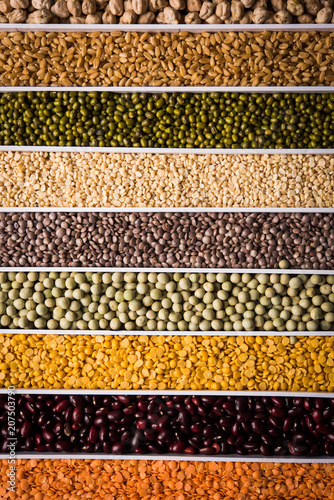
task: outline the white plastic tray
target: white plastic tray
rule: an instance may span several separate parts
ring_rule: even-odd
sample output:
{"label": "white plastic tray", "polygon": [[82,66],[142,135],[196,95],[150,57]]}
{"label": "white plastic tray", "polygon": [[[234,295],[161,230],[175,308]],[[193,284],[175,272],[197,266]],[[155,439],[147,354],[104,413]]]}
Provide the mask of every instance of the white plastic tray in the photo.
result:
{"label": "white plastic tray", "polygon": [[334,24],[236,24],[180,24],[176,25],[164,24],[98,24],[94,25],[78,24],[73,25],[69,24],[32,24],[20,23],[14,24],[7,23],[5,24],[0,24],[0,32],[13,32],[17,31],[26,32],[35,32],[39,31],[46,32],[86,32],[90,33],[95,32],[148,32],[152,33],[167,32],[173,33],[184,32],[192,33],[215,32],[256,32],[271,31],[276,32],[280,31],[301,32],[317,32],[321,31],[330,32],[334,31]]}
{"label": "white plastic tray", "polygon": [[27,212],[36,213],[44,212],[49,213],[54,212],[67,213],[97,213],[101,212],[106,213],[152,213],[156,212],[161,213],[254,213],[329,213],[334,213],[334,208],[280,208],[276,207],[250,208],[228,207],[217,208],[207,207],[134,207],[48,207],[0,207],[0,213],[8,213],[12,212],[19,213],[23,213]]}
{"label": "white plastic tray", "polygon": [[[56,453],[18,452],[15,455],[15,459],[74,459],[125,460],[155,460],[178,461],[233,462],[247,462],[270,463],[334,463],[334,457],[292,457],[294,456],[284,457],[280,456],[274,457],[267,457],[255,455],[215,455],[211,456],[199,455],[178,455],[174,454],[164,455],[147,454],[142,455],[138,454],[117,455],[98,453],[93,454],[81,453],[64,453],[60,452]],[[9,454],[0,453],[0,459],[9,459]]]}

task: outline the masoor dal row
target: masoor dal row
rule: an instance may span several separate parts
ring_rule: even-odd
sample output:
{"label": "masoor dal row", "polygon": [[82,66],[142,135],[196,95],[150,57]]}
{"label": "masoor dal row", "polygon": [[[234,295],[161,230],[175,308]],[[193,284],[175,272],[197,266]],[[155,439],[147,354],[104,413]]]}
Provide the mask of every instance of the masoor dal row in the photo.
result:
{"label": "masoor dal row", "polygon": [[307,33],[278,32],[240,33],[229,32],[225,33],[138,33],[134,32],[88,33],[48,33],[40,31],[35,33],[6,32],[0,33],[0,85],[5,86],[145,86],[275,86],[322,85],[331,86],[334,82],[333,59],[334,34],[311,31]]}
{"label": "masoor dal row", "polygon": [[0,206],[11,207],[189,207],[334,207],[334,155],[255,155],[229,155],[225,154],[205,155],[179,154],[132,154],[37,152],[28,153],[16,152],[1,152],[0,157]]}
{"label": "masoor dal row", "polygon": [[79,500],[83,499],[102,500],[242,500],[308,500],[334,500],[334,464],[305,464],[206,462],[167,461],[107,460],[71,460],[67,459],[51,460],[32,459],[28,460],[19,459],[15,462],[17,478],[17,488],[15,493],[8,490],[8,475],[10,466],[7,460],[0,461],[0,477],[2,481],[0,492],[2,498],[14,500]]}
{"label": "masoor dal row", "polygon": [[112,389],[125,390],[129,389],[225,390],[323,391],[334,392],[334,337],[313,336],[309,337],[258,337],[242,336],[235,337],[181,336],[153,336],[139,335],[133,336],[13,334],[0,335],[0,382],[3,387],[14,386],[18,388]]}

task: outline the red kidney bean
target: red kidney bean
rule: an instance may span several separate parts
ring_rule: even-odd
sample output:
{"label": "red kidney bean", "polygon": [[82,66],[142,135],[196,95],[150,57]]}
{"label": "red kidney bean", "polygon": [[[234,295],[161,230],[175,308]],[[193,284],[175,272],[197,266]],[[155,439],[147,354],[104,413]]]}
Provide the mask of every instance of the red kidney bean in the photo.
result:
{"label": "red kidney bean", "polygon": [[272,448],[268,445],[264,443],[263,442],[260,446],[259,450],[261,454],[265,456],[269,456],[272,455]]}
{"label": "red kidney bean", "polygon": [[8,445],[11,443],[8,438],[4,439],[1,445],[1,452],[4,453],[8,453],[9,450]]}
{"label": "red kidney bean", "polygon": [[247,442],[243,444],[243,448],[249,453],[251,454],[254,453],[258,453],[259,449],[259,444],[257,443],[249,443]]}
{"label": "red kidney bean", "polygon": [[263,422],[259,420],[253,420],[251,423],[251,427],[253,431],[259,434],[261,434],[265,432],[265,426]]}
{"label": "red kidney bean", "polygon": [[103,426],[107,424],[107,420],[105,416],[98,416],[94,419],[93,424],[93,425],[99,427]]}
{"label": "red kidney bean", "polygon": [[58,413],[62,412],[68,408],[70,404],[69,400],[66,399],[62,399],[55,407],[54,405],[53,411]]}
{"label": "red kidney bean", "polygon": [[282,418],[284,418],[286,414],[286,410],[284,408],[278,407],[274,407],[269,410],[271,414],[275,417]]}
{"label": "red kidney bean", "polygon": [[110,453],[111,451],[111,443],[106,441],[104,441],[102,447],[104,453]]}
{"label": "red kidney bean", "polygon": [[38,446],[42,444],[43,440],[43,436],[40,434],[35,434],[35,444]]}
{"label": "red kidney bean", "polygon": [[109,432],[108,437],[111,442],[118,442],[120,438],[120,436],[119,432],[113,430],[109,430]]}
{"label": "red kidney bean", "polygon": [[247,422],[251,419],[252,415],[251,412],[243,412],[245,413],[241,413],[237,414],[236,418],[238,422]]}
{"label": "red kidney bean", "polygon": [[290,408],[287,413],[289,416],[296,417],[300,417],[305,414],[304,410],[301,406],[297,406],[297,407]]}
{"label": "red kidney bean", "polygon": [[26,437],[30,436],[33,430],[33,425],[29,422],[26,421],[22,426],[20,430],[20,433],[22,437]]}
{"label": "red kidney bean", "polygon": [[155,454],[161,454],[162,451],[160,447],[157,445],[153,443],[149,443],[147,446],[147,450],[152,453]]}
{"label": "red kidney bean", "polygon": [[110,410],[111,409],[107,407],[103,407],[98,409],[95,411],[95,416],[104,416],[108,414]]}
{"label": "red kidney bean", "polygon": [[142,430],[146,429],[147,425],[147,421],[145,419],[141,419],[137,421],[136,424],[137,429],[141,429]]}
{"label": "red kidney bean", "polygon": [[322,423],[320,423],[316,425],[315,430],[319,432],[321,434],[327,435],[331,433],[331,428],[326,425]]}
{"label": "red kidney bean", "polygon": [[325,405],[325,401],[324,398],[315,398],[314,400],[314,404],[315,408],[321,410],[323,409]]}
{"label": "red kidney bean", "polygon": [[107,414],[107,416],[108,420],[113,422],[117,422],[121,420],[123,416],[122,411],[118,410],[114,411],[112,411]]}
{"label": "red kidney bean", "polygon": [[334,445],[328,441],[324,444],[325,453],[330,456],[334,456]]}
{"label": "red kidney bean", "polygon": [[[63,430],[63,424],[58,422],[53,428],[52,431],[56,434],[58,434],[62,432]],[[47,431],[49,429],[43,429]]]}
{"label": "red kidney bean", "polygon": [[86,453],[90,453],[94,451],[94,445],[90,443],[88,443],[84,444],[81,448],[81,451]]}
{"label": "red kidney bean", "polygon": [[293,418],[289,416],[290,417],[286,417],[283,422],[283,426],[282,428],[284,432],[287,432],[291,430],[293,426]]}
{"label": "red kidney bean", "polygon": [[82,409],[78,407],[75,407],[72,414],[72,419],[73,423],[78,423],[82,421],[84,417],[84,413]]}
{"label": "red kidney bean", "polygon": [[72,435],[72,431],[71,424],[68,422],[67,421],[64,425],[64,432],[65,436],[70,437]]}
{"label": "red kidney bean", "polygon": [[37,446],[37,442],[34,450],[34,451],[38,452],[42,452],[46,451],[46,446],[42,444],[38,444]]}
{"label": "red kidney bean", "polygon": [[169,446],[169,451],[172,453],[181,454],[184,450],[186,448],[186,444],[184,442],[180,441],[177,441],[175,442]]}
{"label": "red kidney bean", "polygon": [[309,411],[310,410],[312,406],[311,405],[311,401],[309,399],[305,399],[303,405],[305,410]]}
{"label": "red kidney bean", "polygon": [[240,431],[240,427],[238,423],[236,421],[235,424],[231,427],[231,431],[234,436],[237,436],[238,435]]}
{"label": "red kidney bean", "polygon": [[73,407],[71,406],[69,406],[66,410],[64,414],[64,418],[66,422],[67,422],[71,421],[73,412]]}
{"label": "red kidney bean", "polygon": [[227,401],[222,404],[222,408],[226,411],[231,415],[236,415],[236,412],[234,403]]}
{"label": "red kidney bean", "polygon": [[120,454],[124,453],[126,449],[125,445],[121,442],[117,442],[113,444],[111,448],[111,453],[116,454]]}
{"label": "red kidney bean", "polygon": [[99,434],[99,429],[94,425],[92,426],[91,426],[88,437],[88,441],[93,444],[94,444],[97,442]]}
{"label": "red kidney bean", "polygon": [[318,409],[314,409],[311,414],[313,420],[318,424],[322,422],[323,417],[322,412]]}
{"label": "red kidney bean", "polygon": [[55,435],[54,433],[50,431],[45,431],[45,429],[42,433],[43,439],[48,442],[51,442],[55,440]]}
{"label": "red kidney bean", "polygon": [[268,419],[269,423],[273,426],[277,428],[280,428],[281,426],[281,420],[278,418],[271,415],[270,415]]}
{"label": "red kidney bean", "polygon": [[[1,432],[0,431],[1,436],[5,437],[5,438],[9,437],[9,428],[7,427],[2,427]],[[24,423],[23,425],[25,425]]]}
{"label": "red kidney bean", "polygon": [[84,426],[80,429],[79,436],[80,440],[84,440],[88,437],[90,428],[89,427],[89,426],[84,425],[86,426]]}
{"label": "red kidney bean", "polygon": [[31,413],[33,414],[37,414],[37,410],[35,406],[31,401],[27,401],[25,405],[27,410]]}
{"label": "red kidney bean", "polygon": [[131,397],[126,395],[120,395],[116,397],[117,400],[122,403],[126,405],[128,405],[131,401]]}

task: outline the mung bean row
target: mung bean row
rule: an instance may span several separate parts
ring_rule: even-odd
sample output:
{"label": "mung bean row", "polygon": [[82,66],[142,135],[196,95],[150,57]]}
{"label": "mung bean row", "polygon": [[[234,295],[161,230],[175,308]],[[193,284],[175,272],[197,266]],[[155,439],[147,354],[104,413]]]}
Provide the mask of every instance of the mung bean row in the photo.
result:
{"label": "mung bean row", "polygon": [[334,85],[334,73],[332,67],[334,61],[333,46],[334,33],[313,31],[307,32],[266,31],[258,32],[176,33],[96,32],[90,33],[28,32],[0,33],[0,85],[7,86],[126,86],[258,86],[268,85],[285,86],[308,85]]}
{"label": "mung bean row", "polygon": [[85,330],[206,331],[306,331],[329,331],[334,329],[334,276],[330,275],[242,274],[204,273],[88,272],[1,272],[0,277],[0,325],[5,328],[38,329]]}
{"label": "mung bean row", "polygon": [[321,93],[313,94],[274,93],[270,94],[253,93],[249,94],[224,92],[200,93],[164,93],[160,94],[95,92],[31,92],[0,93],[0,144],[9,145],[114,147],[189,148],[246,149],[267,148],[271,149],[330,148],[334,146],[334,94]]}
{"label": "mung bean row", "polygon": [[308,336],[304,337],[226,336],[213,337],[197,336],[158,336],[138,335],[134,336],[66,335],[20,334],[7,334],[0,337],[0,385],[4,387],[52,389],[63,389],[170,390],[252,390],[334,392],[334,337]]}
{"label": "mung bean row", "polygon": [[141,154],[69,153],[28,153],[0,152],[0,205],[8,207],[29,207],[47,206],[72,207],[229,207],[334,207],[334,157],[330,155],[228,155]]}
{"label": "mung bean row", "polygon": [[[21,500],[44,500],[45,491],[52,494],[52,500],[77,500],[89,495],[94,491],[94,500],[113,500],[117,497],[136,500],[224,500],[229,497],[238,500],[259,500],[259,490],[263,500],[268,500],[274,498],[278,500],[334,500],[333,484],[334,480],[334,464],[264,463],[197,461],[118,460],[48,459],[17,459],[15,463],[17,474],[17,492]],[[12,498],[7,488],[11,464],[6,460],[0,460],[0,476],[4,479],[0,492],[5,500]],[[80,477],[80,483],[76,480]]]}
{"label": "mung bean row", "polygon": [[85,266],[130,267],[152,267],[269,268],[333,269],[334,265],[334,214],[310,213],[168,213],[98,213],[28,212],[20,213],[0,213],[0,266],[53,266],[76,267]]}

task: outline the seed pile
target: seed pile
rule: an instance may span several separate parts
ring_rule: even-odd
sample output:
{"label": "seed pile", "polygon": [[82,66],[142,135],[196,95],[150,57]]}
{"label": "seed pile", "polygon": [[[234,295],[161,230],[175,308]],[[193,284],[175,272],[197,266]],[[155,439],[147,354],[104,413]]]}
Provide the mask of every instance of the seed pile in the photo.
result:
{"label": "seed pile", "polygon": [[95,32],[91,33],[48,33],[42,32],[24,32],[0,33],[0,83],[4,86],[133,86],[242,86],[275,85],[279,86],[318,85],[334,85],[333,64],[334,60],[333,47],[334,34],[327,32],[264,32],[176,33]]}
{"label": "seed pile", "polygon": [[17,471],[17,497],[12,497],[6,488],[8,477],[9,465],[6,460],[0,461],[0,472],[3,482],[0,492],[4,499],[11,498],[23,500],[42,500],[46,491],[52,500],[61,500],[65,498],[71,500],[88,497],[94,500],[112,500],[116,497],[138,500],[220,500],[228,498],[258,500],[260,490],[262,499],[294,500],[298,498],[305,500],[334,500],[333,486],[334,476],[334,464],[263,463],[199,462],[174,461],[100,460],[70,460],[66,459],[48,460],[34,459],[26,460],[18,459],[15,464]]}
{"label": "seed pile", "polygon": [[0,266],[66,266],[153,267],[272,268],[330,269],[334,267],[334,214],[308,213],[169,213],[36,213],[32,212],[16,213],[0,213]]}
{"label": "seed pile", "polygon": [[334,94],[279,94],[246,94],[229,92],[152,94],[97,92],[65,92],[32,91],[0,94],[0,145],[70,146],[115,147],[189,148],[246,149],[267,148],[271,149],[290,148],[330,148],[334,146]]}
{"label": "seed pile", "polygon": [[0,205],[9,207],[21,206],[130,207],[269,207],[334,207],[334,160],[332,155],[189,155],[74,153],[28,153],[0,152]]}
{"label": "seed pile", "polygon": [[334,392],[334,337],[309,336],[305,337],[250,337],[161,336],[128,336],[76,335],[8,334],[0,337],[0,385],[4,387],[14,386],[18,388],[77,389],[164,390],[168,389],[185,390],[253,390]]}
{"label": "seed pile", "polygon": [[[165,454],[206,455],[229,454],[275,456],[334,456],[334,399],[327,398],[219,396],[168,396],[44,395],[16,395],[16,402],[16,447],[16,451],[61,452],[100,452],[116,454]],[[0,395],[1,436],[0,441],[1,452],[6,452],[9,441],[6,407],[7,395]]]}
{"label": "seed pile", "polygon": [[93,330],[196,331],[328,331],[334,329],[334,275],[306,275],[266,274],[186,273],[82,272],[28,272],[1,272],[0,277],[0,325],[6,328],[80,330]]}

